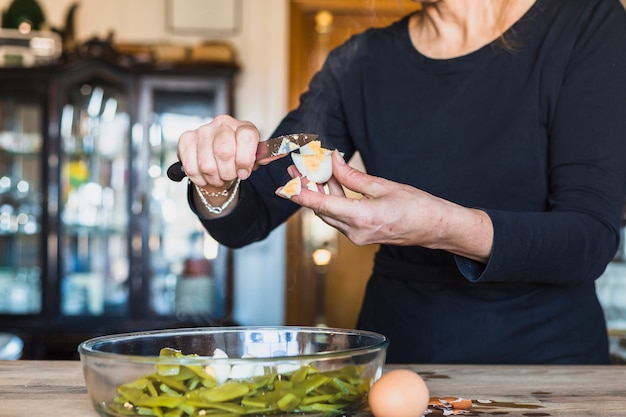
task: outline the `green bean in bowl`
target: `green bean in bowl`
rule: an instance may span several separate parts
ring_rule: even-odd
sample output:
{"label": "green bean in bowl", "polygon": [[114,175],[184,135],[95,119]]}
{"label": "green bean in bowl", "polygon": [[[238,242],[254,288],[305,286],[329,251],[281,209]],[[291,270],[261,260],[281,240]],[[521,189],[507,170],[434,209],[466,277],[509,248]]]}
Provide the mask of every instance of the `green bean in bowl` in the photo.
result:
{"label": "green bean in bowl", "polygon": [[367,394],[372,384],[382,373],[388,341],[383,335],[363,331],[326,328],[278,326],[274,327],[218,327],[164,330],[104,336],[88,340],[80,344],[79,351],[89,395],[96,410],[103,416],[219,417],[224,416],[286,416],[290,415],[325,416],[349,415],[363,409],[367,403]]}

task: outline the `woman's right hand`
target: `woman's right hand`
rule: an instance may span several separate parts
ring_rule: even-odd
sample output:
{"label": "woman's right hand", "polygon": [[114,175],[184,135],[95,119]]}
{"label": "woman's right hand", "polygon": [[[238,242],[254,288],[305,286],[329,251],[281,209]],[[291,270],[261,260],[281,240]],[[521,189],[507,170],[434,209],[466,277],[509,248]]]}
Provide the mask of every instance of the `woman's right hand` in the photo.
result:
{"label": "woman's right hand", "polygon": [[195,129],[184,132],[179,138],[177,150],[178,157],[190,181],[208,192],[217,192],[225,189],[237,178],[243,180],[248,178],[254,168],[257,147],[260,140],[260,134],[255,125],[247,121],[241,121],[227,115],[221,115],[216,117],[210,122]]}

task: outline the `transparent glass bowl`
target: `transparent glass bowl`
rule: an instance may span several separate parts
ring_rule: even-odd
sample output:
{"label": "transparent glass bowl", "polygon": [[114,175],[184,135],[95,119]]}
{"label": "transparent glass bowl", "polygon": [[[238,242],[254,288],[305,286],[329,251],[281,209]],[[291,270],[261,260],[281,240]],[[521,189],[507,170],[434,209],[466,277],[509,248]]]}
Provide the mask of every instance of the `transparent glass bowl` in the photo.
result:
{"label": "transparent glass bowl", "polygon": [[103,416],[153,415],[166,417],[291,415],[300,414],[325,416],[346,414],[364,408],[369,387],[382,374],[388,341],[383,335],[364,331],[324,328],[279,326],[275,327],[219,327],[163,330],[103,336],[85,341],[78,347],[88,391],[95,409]]}

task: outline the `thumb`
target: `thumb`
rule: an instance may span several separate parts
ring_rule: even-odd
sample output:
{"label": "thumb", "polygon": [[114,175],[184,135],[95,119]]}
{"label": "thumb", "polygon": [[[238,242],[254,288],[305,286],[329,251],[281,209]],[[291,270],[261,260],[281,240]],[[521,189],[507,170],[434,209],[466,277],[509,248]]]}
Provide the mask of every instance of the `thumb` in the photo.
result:
{"label": "thumb", "polygon": [[375,179],[374,177],[354,168],[347,164],[339,151],[335,150],[333,153],[332,167],[333,173],[333,177],[342,185],[352,191],[365,195],[377,195],[384,190],[378,190],[380,185]]}

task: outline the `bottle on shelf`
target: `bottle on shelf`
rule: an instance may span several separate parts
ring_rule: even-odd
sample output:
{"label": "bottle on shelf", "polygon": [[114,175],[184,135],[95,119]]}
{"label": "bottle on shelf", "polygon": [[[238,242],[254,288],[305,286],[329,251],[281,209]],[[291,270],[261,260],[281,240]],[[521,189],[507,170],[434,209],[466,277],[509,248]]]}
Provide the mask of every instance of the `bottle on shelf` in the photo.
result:
{"label": "bottle on shelf", "polygon": [[191,238],[192,248],[190,255],[184,262],[183,271],[177,282],[176,291],[176,310],[177,314],[207,315],[210,317],[214,315],[216,288],[212,262],[204,256],[202,249],[203,237],[201,233],[194,233]]}

